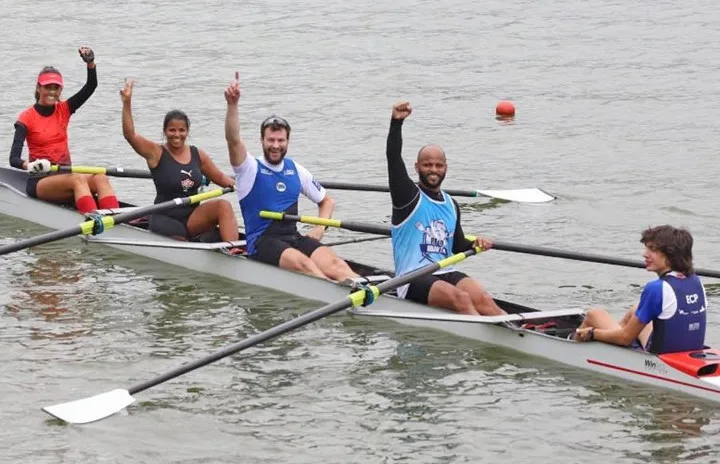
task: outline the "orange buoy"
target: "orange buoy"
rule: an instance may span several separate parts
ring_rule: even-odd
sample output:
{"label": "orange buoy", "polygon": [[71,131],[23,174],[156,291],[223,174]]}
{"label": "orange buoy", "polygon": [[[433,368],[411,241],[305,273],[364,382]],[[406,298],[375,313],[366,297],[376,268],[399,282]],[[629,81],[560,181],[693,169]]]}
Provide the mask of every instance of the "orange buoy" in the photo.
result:
{"label": "orange buoy", "polygon": [[515,115],[515,108],[514,104],[510,101],[505,100],[499,102],[496,107],[496,114],[499,116],[507,117]]}

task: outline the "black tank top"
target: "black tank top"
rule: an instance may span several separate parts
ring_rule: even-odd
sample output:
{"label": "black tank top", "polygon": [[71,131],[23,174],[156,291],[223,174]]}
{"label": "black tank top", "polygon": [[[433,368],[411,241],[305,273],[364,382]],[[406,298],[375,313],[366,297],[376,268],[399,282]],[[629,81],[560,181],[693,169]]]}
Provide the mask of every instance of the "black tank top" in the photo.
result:
{"label": "black tank top", "polygon": [[163,145],[160,161],[156,167],[150,170],[156,189],[156,193],[155,204],[171,200],[178,197],[183,197],[197,194],[202,182],[203,174],[201,170],[201,164],[199,152],[197,147],[190,145],[191,159],[188,164],[182,164],[177,162]]}

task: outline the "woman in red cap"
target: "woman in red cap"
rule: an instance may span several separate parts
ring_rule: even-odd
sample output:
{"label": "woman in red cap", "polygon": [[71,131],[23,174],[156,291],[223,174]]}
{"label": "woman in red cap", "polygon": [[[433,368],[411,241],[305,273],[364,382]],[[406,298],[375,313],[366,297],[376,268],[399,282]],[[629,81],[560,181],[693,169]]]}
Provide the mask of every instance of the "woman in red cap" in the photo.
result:
{"label": "woman in red cap", "polygon": [[[35,198],[56,203],[64,203],[74,200],[76,208],[83,214],[97,209],[118,208],[118,201],[106,175],[65,174],[49,175],[52,165],[71,165],[71,160],[68,145],[67,127],[72,114],[89,99],[97,86],[97,76],[93,49],[82,46],[79,50],[80,57],[87,63],[87,80],[82,89],[68,99],[61,102],[60,97],[63,87],[63,79],[59,71],[53,67],[46,67],[39,73],[35,93],[36,103],[21,113],[15,124],[15,133],[10,155],[10,163],[13,167],[26,170],[31,174],[27,181],[26,190],[27,194]],[[22,149],[26,141],[29,153],[27,161],[21,159]],[[98,194],[98,204],[94,201],[93,194]]]}

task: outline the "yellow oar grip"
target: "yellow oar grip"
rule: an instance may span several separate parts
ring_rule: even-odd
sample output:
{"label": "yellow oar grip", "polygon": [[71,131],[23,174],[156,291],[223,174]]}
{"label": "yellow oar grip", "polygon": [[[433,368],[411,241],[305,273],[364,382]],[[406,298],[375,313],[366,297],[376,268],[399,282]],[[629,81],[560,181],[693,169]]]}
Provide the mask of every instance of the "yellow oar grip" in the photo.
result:
{"label": "yellow oar grip", "polygon": [[[465,238],[470,241],[475,242],[475,241],[477,238],[476,236],[470,235],[465,235]],[[475,248],[478,254],[484,251],[485,250],[481,247],[475,247]]]}
{"label": "yellow oar grip", "polygon": [[224,193],[222,189],[217,189],[205,192],[188,197],[190,200],[190,204],[195,204],[205,200],[223,195]]}
{"label": "yellow oar grip", "polygon": [[[73,173],[84,174],[107,174],[107,169],[103,167],[83,166],[71,166],[69,171]],[[53,172],[60,172],[60,166],[56,165],[52,165],[50,171]]]}
{"label": "yellow oar grip", "polygon": [[[342,221],[335,219],[323,218],[312,216],[300,216],[297,222],[314,225],[319,225],[329,227],[335,227],[339,228],[342,227]],[[261,218],[275,220],[283,220],[285,214],[280,212],[262,211],[259,214]]]}
{"label": "yellow oar grip", "polygon": [[275,212],[267,211],[261,211],[259,214],[261,218],[276,220],[282,220],[284,215],[284,213]]}
{"label": "yellow oar grip", "polygon": [[[83,235],[89,235],[93,233],[93,229],[95,224],[95,220],[91,220],[81,223],[80,225]],[[115,224],[114,218],[111,216],[103,216],[101,220],[102,220],[103,226],[106,229],[112,228]]]}
{"label": "yellow oar grip", "polygon": [[301,216],[299,221],[306,224],[319,225],[330,227],[335,227],[339,228],[342,226],[341,221],[336,219],[322,218],[310,216]]}
{"label": "yellow oar grip", "polygon": [[[468,257],[463,253],[458,253],[439,261],[436,263],[440,269],[448,267],[458,263],[462,261]],[[482,248],[476,247],[476,252],[482,252]]]}
{"label": "yellow oar grip", "polygon": [[106,168],[102,167],[79,166],[74,166],[70,169],[73,173],[88,174],[106,174],[107,172]]}

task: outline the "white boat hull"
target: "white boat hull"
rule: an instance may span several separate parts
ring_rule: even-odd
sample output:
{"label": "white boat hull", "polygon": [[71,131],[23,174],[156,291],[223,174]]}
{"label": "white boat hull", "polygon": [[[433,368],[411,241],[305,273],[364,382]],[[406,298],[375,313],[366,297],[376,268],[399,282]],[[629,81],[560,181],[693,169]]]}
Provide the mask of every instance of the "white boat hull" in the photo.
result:
{"label": "white boat hull", "polygon": [[[457,315],[396,298],[391,295],[383,295],[369,308],[351,311],[362,317],[383,317],[402,324],[444,331],[458,336],[531,354],[572,366],[623,379],[681,392],[715,402],[720,402],[720,375],[697,376],[688,374],[670,366],[656,355],[601,343],[579,343],[541,331],[523,329],[516,325],[476,320],[465,316],[458,319]],[[171,248],[110,244],[108,246],[177,266],[326,303],[336,302],[349,294],[348,287],[301,274],[287,271],[242,257],[209,250],[179,250]],[[0,167],[0,214],[16,217],[53,229],[62,229],[75,226],[85,219],[77,211],[29,198],[24,192],[24,173]],[[174,240],[131,226],[121,225],[105,231],[102,236],[120,240],[144,242],[155,241],[168,243]],[[555,318],[568,329],[577,324],[578,316]],[[510,312],[534,310],[498,300]]]}

